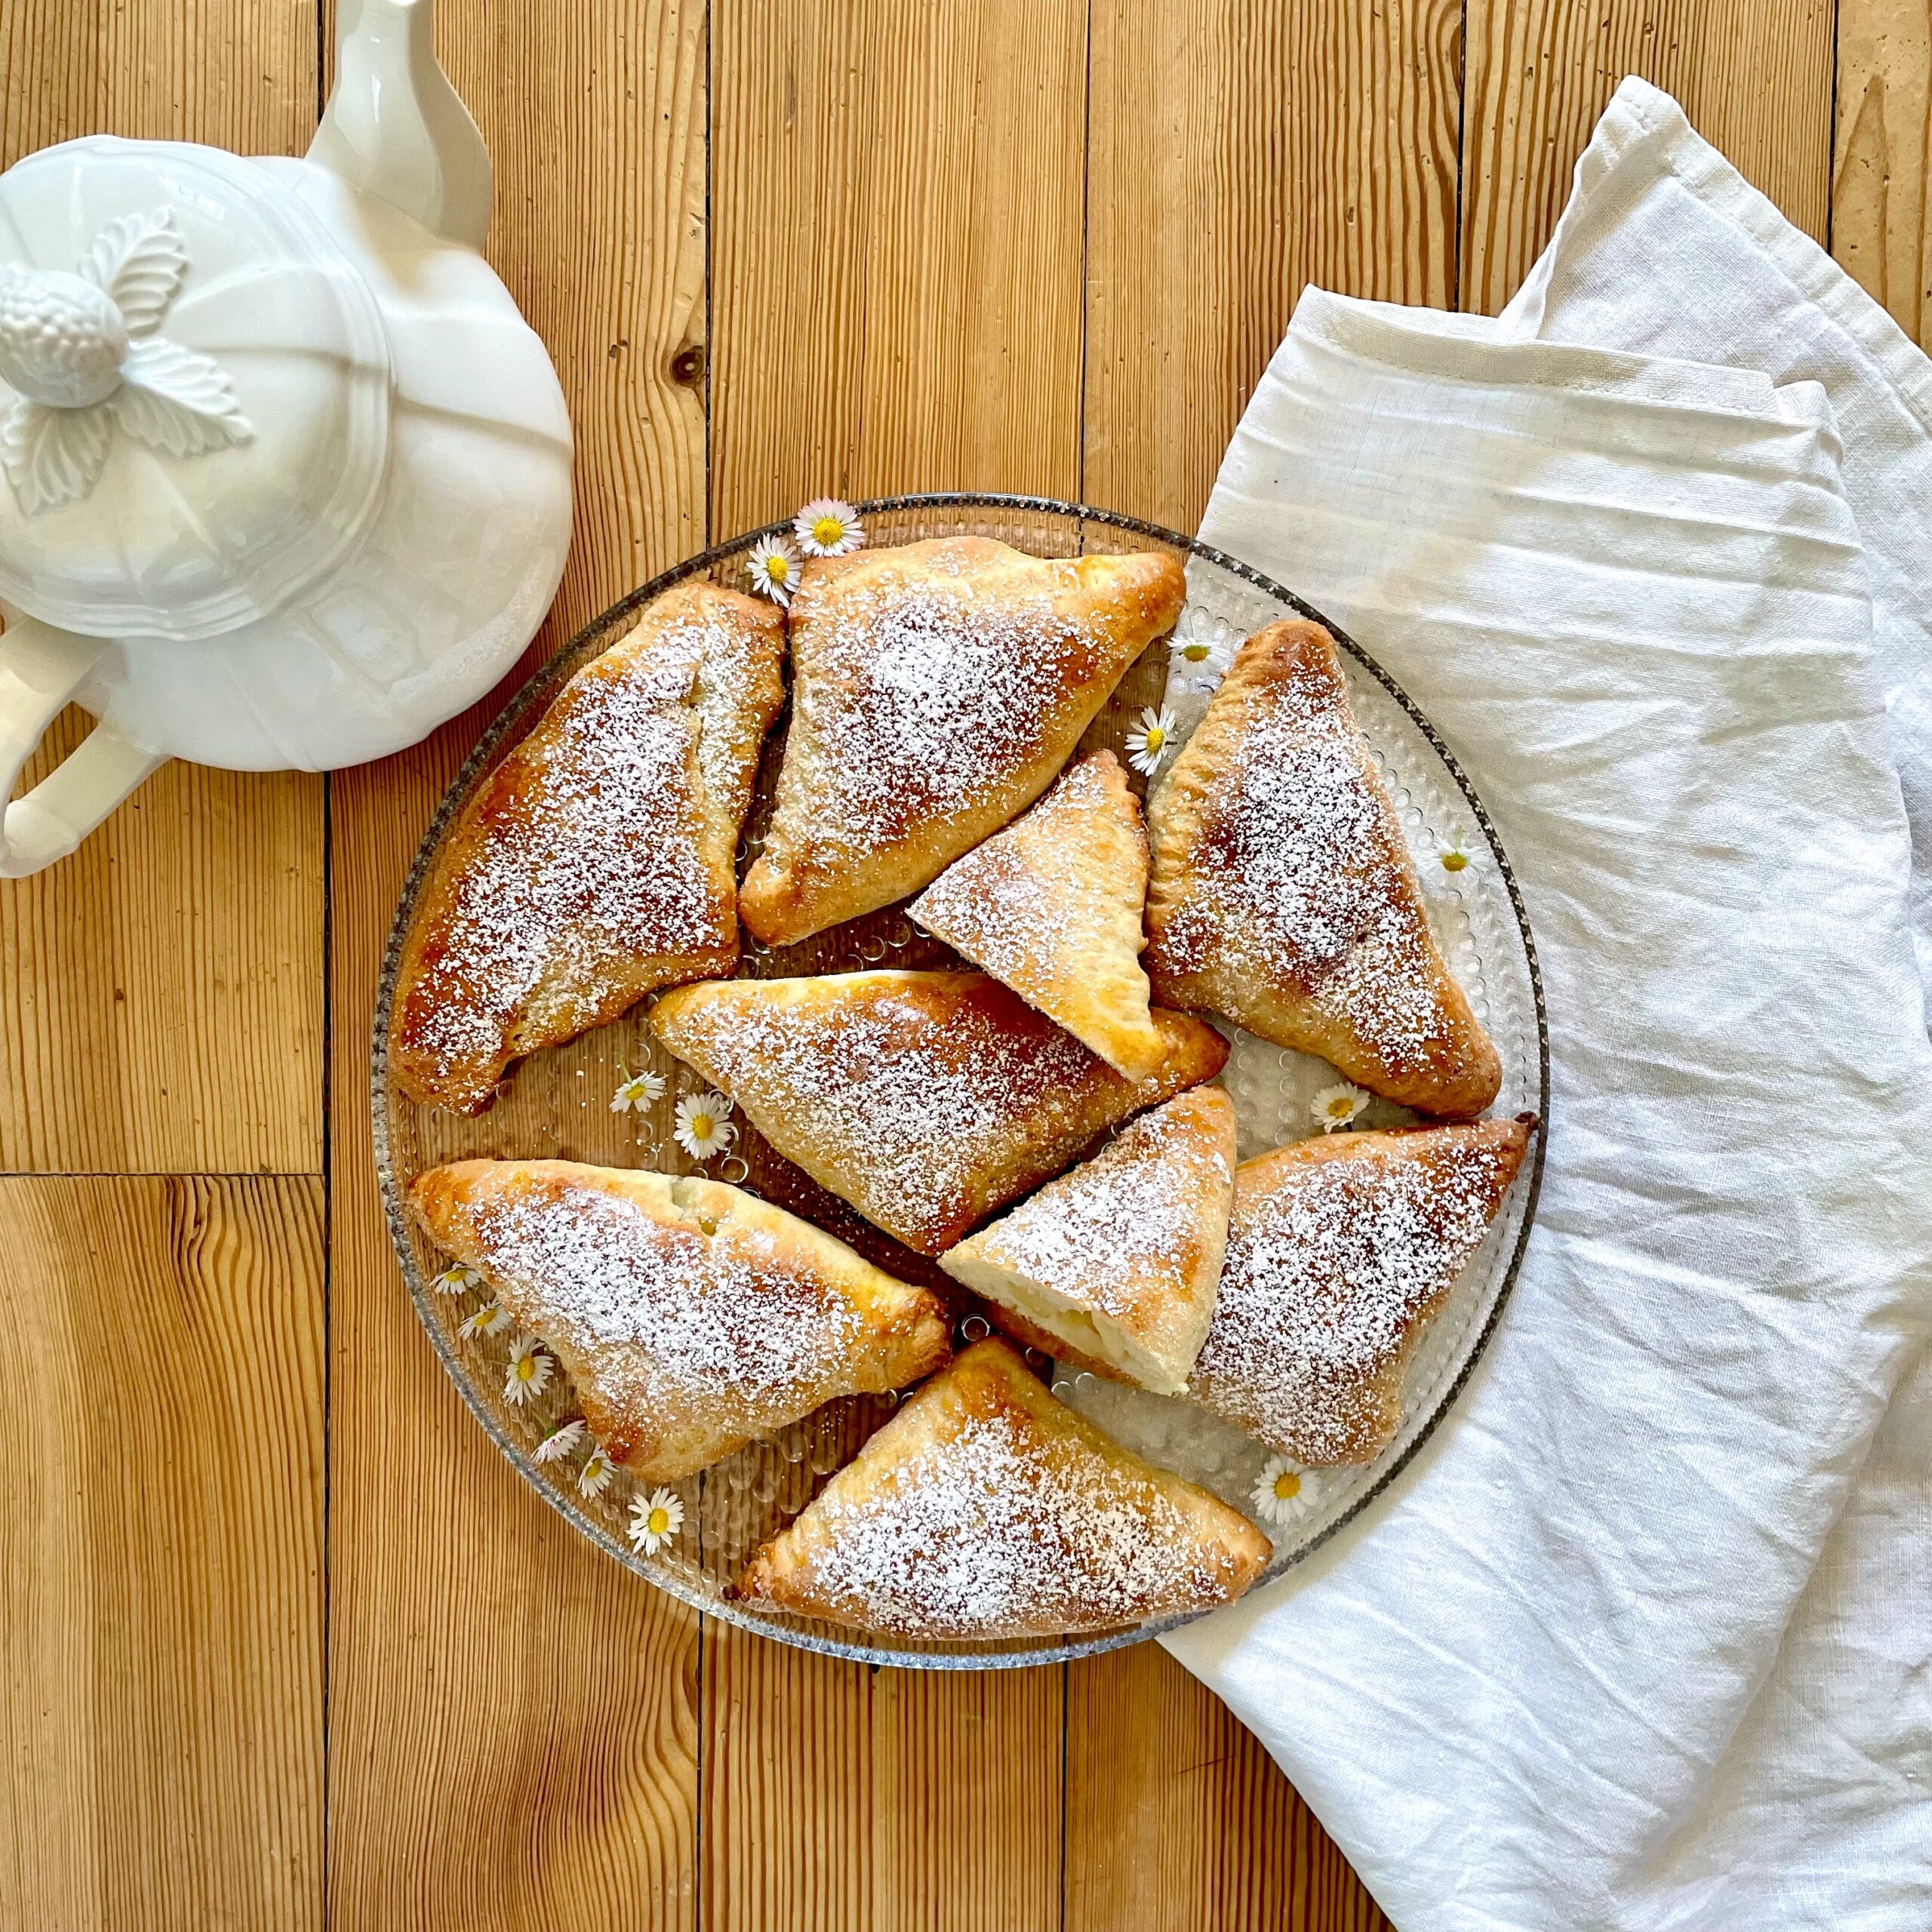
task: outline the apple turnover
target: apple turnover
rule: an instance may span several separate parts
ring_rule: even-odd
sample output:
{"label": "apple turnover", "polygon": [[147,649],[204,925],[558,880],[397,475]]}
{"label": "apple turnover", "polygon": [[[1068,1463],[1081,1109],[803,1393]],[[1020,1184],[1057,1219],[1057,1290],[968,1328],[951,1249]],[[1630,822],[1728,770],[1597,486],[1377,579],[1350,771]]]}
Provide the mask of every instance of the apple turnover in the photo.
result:
{"label": "apple turnover", "polygon": [[1149,854],[1139,805],[1115,756],[1105,750],[1075,762],[1021,818],[952,863],[907,909],[912,918],[1064,1027],[1127,1078],[1140,1079],[1154,1072],[1166,1054],[1166,1041],[1149,1016],[1149,984],[1140,964]]}
{"label": "apple turnover", "polygon": [[979,1222],[1063,1168],[1107,1128],[1215,1075],[1226,1060],[1226,1042],[1201,1021],[1156,1011],[1168,1052],[1154,1075],[1131,1082],[998,982],[978,974],[884,971],[800,978],[711,983],[677,989],[656,1002],[650,1024],[665,1047],[732,1098],[777,1150],[910,1249],[937,1257]]}
{"label": "apple turnover", "polygon": [[1148,910],[1148,968],[1156,998],[1187,1009],[1209,1009],[1274,1043],[1320,1056],[1369,1091],[1426,1113],[1457,1118],[1479,1114],[1500,1090],[1500,1063],[1435,944],[1398,820],[1352,713],[1334,642],[1318,624],[1296,620],[1272,624],[1246,642],[1149,808],[1153,848]]}
{"label": "apple turnover", "polygon": [[432,1240],[484,1278],[512,1319],[543,1338],[572,1379],[586,1421],[611,1460],[647,1481],[677,1481],[841,1395],[894,1390],[930,1374],[949,1353],[948,1320],[937,1297],[884,1274],[823,1231],[731,1186],[705,1179],[547,1161],[471,1161],[432,1169],[411,1183],[411,1205]]}
{"label": "apple turnover", "polygon": [[1214,1317],[1188,1383],[1189,1395],[1305,1466],[1367,1463],[1386,1447],[1401,1422],[1404,1373],[1423,1331],[1493,1223],[1527,1152],[1530,1129],[1521,1121],[1484,1121],[1407,1131],[1352,1133],[1296,1143],[1242,1164],[1236,1171],[1232,1220]]}
{"label": "apple turnover", "polygon": [[793,669],[792,714],[764,850],[746,875],[738,902],[745,925],[768,946],[786,944],[916,891],[1044,792],[1128,668],[1178,617],[1185,592],[1180,566],[1165,553],[1038,559],[989,538],[958,536],[810,561],[789,608]]}
{"label": "apple turnover", "polygon": [[1058,1357],[1097,1364],[1161,1395],[1180,1395],[1208,1329],[1222,1266],[1233,1194],[1236,1130],[1234,1104],[1222,1089],[1201,1086],[1134,1120],[1094,1158],[1047,1186],[940,1258],[946,1272],[995,1306],[996,1319],[1013,1323],[1019,1339]]}
{"label": "apple turnover", "polygon": [[902,1635],[961,1640],[1041,1637],[1106,1629],[1213,1607],[1241,1595],[1269,1559],[1271,1545],[1245,1518],[1209,1494],[1135,1457],[1052,1396],[1005,1343],[992,1338],[971,1346],[915,1394],[789,1527],[755,1555],[735,1588],[737,1598],[838,1624]]}
{"label": "apple turnover", "polygon": [[699,581],[671,589],[645,609],[629,631],[573,676],[531,733],[504,756],[467,804],[424,891],[401,953],[391,1018],[390,1051],[398,1082],[413,1099],[469,1115],[488,1108],[512,1060],[614,1019],[648,992],[685,980],[731,973],[738,959],[734,856],[764,734],[783,703],[783,620],[759,601]]}

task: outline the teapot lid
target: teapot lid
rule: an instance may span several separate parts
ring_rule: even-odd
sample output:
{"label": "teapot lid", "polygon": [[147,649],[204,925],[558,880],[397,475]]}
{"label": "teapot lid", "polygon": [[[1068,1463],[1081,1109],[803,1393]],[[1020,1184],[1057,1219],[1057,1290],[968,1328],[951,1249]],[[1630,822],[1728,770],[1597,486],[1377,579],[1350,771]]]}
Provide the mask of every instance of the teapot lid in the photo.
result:
{"label": "teapot lid", "polygon": [[91,634],[205,638],[270,614],[341,561],[359,540],[380,500],[389,437],[390,361],[381,317],[364,278],[312,211],[265,168],[211,147],[96,137],[29,155],[0,179],[0,598],[48,622]]}

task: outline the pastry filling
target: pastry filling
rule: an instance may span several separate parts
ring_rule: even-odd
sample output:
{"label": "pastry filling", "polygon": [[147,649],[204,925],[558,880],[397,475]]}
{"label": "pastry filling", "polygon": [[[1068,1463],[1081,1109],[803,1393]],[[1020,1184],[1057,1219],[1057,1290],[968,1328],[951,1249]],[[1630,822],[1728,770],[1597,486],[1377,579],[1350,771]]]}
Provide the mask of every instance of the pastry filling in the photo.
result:
{"label": "pastry filling", "polygon": [[1109,1315],[1082,1307],[1046,1284],[988,1264],[963,1258],[948,1267],[965,1286],[1008,1308],[1075,1352],[1113,1370],[1155,1393],[1171,1395],[1182,1393],[1186,1386],[1186,1369],[1177,1374]]}

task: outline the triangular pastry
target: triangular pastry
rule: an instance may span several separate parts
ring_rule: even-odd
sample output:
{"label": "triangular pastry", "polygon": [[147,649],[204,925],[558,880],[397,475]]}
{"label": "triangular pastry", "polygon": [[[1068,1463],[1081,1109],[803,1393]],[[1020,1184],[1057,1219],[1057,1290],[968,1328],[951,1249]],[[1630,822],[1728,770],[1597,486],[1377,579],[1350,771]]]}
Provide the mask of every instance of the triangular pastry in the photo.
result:
{"label": "triangular pastry", "polygon": [[1094,1158],[1045,1187],[940,1258],[948,1274],[1024,1323],[1023,1341],[1044,1335],[1049,1353],[1099,1362],[1158,1394],[1181,1394],[1209,1326],[1223,1262],[1233,1191],[1237,1127],[1233,1103],[1222,1089],[1200,1086],[1133,1121]]}
{"label": "triangular pastry", "polygon": [[786,1531],[757,1552],[735,1588],[737,1596],[822,1620],[894,1635],[965,1640],[1055,1635],[1114,1628],[1217,1606],[1240,1595],[1270,1558],[1271,1544],[1245,1518],[1209,1494],[1135,1457],[1051,1395],[1003,1341],[977,1343],[911,1398]]}
{"label": "triangular pastry", "polygon": [[1113,754],[1103,751],[1075,762],[1021,818],[952,863],[907,909],[918,924],[1019,993],[1129,1078],[1143,1078],[1161,1063],[1166,1042],[1149,1017],[1149,983],[1140,964],[1149,854],[1139,806]]}
{"label": "triangular pastry", "polygon": [[1233,1213],[1214,1315],[1188,1384],[1188,1395],[1306,1466],[1372,1461],[1392,1437],[1401,1420],[1403,1374],[1422,1331],[1491,1226],[1525,1155],[1530,1130],[1518,1121],[1485,1121],[1428,1129],[1346,1134],[1297,1143],[1241,1164],[1236,1171]]}
{"label": "triangular pastry", "polygon": [[782,705],[783,619],[768,605],[703,582],[670,590],[645,608],[631,630],[572,677],[533,730],[500,761],[465,808],[423,894],[401,955],[391,1020],[391,1060],[398,1083],[413,1099],[471,1115],[487,1109],[511,1060],[615,1018],[645,993],[684,980],[731,973],[737,961],[734,855],[764,733]]}
{"label": "triangular pastry", "polygon": [[677,1481],[841,1395],[893,1390],[924,1377],[948,1357],[949,1328],[943,1306],[931,1294],[893,1279],[813,1226],[721,1182],[563,1162],[475,1161],[433,1168],[411,1183],[411,1204],[432,1241],[483,1277],[516,1323],[541,1337],[571,1376],[586,1422],[611,1459],[646,1481]]}
{"label": "triangular pastry", "polygon": [[782,1154],[907,1247],[938,1256],[987,1216],[1063,1169],[1108,1128],[1216,1074],[1226,1060],[1226,1043],[1208,1026],[1180,1015],[1155,1012],[1168,1049],[1159,1069],[1143,1081],[1129,1082],[998,982],[977,974],[883,971],[802,978],[715,983],[678,989],[657,1002],[650,1023],[663,1044],[737,1102],[756,1129]]}
{"label": "triangular pastry", "polygon": [[792,718],[764,849],[744,879],[739,906],[745,925],[768,946],[786,944],[913,893],[1040,795],[1130,665],[1177,620],[1185,594],[1180,566],[1164,552],[1042,560],[988,538],[959,536],[809,562],[789,612],[794,670]]}
{"label": "triangular pastry", "polygon": [[1334,643],[1319,625],[1297,620],[1273,624],[1247,641],[1149,808],[1153,850],[1148,909],[1148,968],[1156,998],[1186,1008],[1213,1010],[1272,1042],[1322,1057],[1369,1091],[1431,1115],[1472,1117],[1492,1102],[1500,1084],[1499,1059],[1435,945],[1398,818],[1352,714]]}

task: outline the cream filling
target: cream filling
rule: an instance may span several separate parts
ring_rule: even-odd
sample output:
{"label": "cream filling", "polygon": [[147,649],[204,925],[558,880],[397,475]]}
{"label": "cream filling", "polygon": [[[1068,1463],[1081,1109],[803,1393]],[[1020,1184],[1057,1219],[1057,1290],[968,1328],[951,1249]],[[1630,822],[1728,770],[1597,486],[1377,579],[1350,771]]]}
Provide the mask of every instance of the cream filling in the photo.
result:
{"label": "cream filling", "polygon": [[1086,1309],[1046,1285],[985,1262],[963,1259],[944,1263],[948,1271],[968,1287],[1014,1312],[1081,1355],[1111,1367],[1154,1393],[1171,1396],[1183,1393],[1187,1383],[1185,1373],[1177,1376],[1117,1321],[1103,1312]]}

